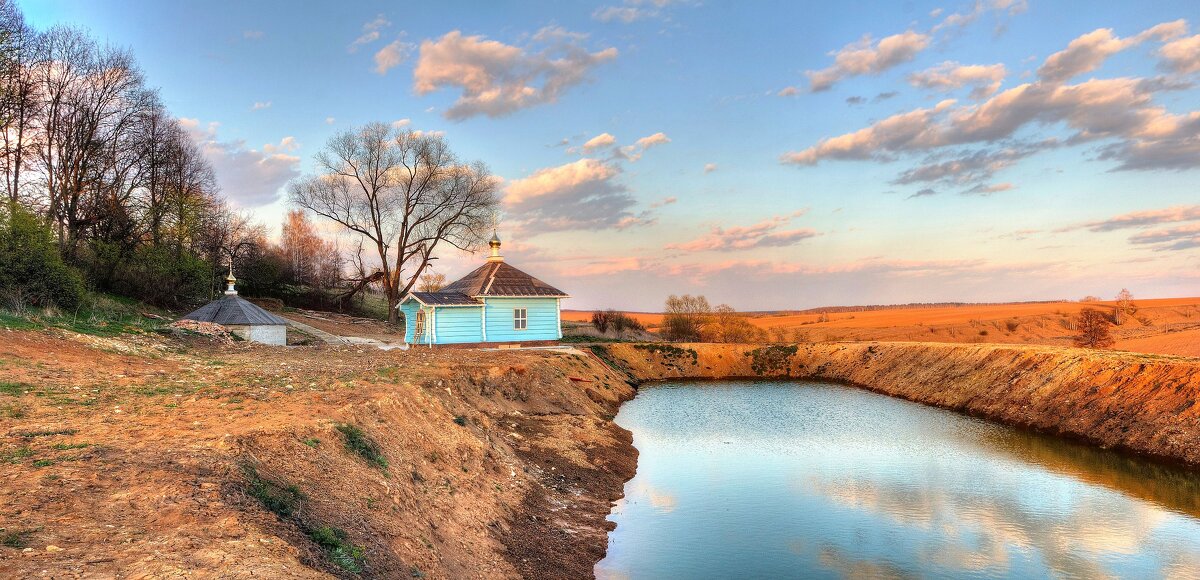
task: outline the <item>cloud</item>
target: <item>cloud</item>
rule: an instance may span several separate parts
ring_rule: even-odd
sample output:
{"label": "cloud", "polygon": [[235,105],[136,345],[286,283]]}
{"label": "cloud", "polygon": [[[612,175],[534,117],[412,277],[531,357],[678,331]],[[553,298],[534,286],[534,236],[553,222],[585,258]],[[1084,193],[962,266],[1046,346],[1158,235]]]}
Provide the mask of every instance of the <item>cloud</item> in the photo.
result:
{"label": "cloud", "polygon": [[936,190],[929,188],[923,188],[914,193],[905,199],[912,199],[916,198],[932,196],[936,195]]}
{"label": "cloud", "polygon": [[831,53],[834,58],[834,65],[818,71],[806,71],[811,91],[816,92],[828,90],[845,77],[865,75],[877,75],[900,64],[910,61],[919,53],[929,46],[931,39],[929,35],[910,30],[875,41],[868,34],[859,40]]}
{"label": "cloud", "polygon": [[639,161],[645,151],[653,147],[671,142],[671,141],[663,132],[660,132],[638,139],[633,145],[625,146],[618,149],[616,153],[616,157],[634,162]]}
{"label": "cloud", "polygon": [[[1189,83],[1163,78],[1094,78],[1071,85],[1055,80],[1092,66],[1092,61],[1075,56],[1057,58],[1053,54],[1043,67],[1045,78],[1004,90],[978,104],[960,105],[949,99],[935,106],[892,115],[858,131],[822,140],[807,149],[785,153],[782,162],[808,166],[824,160],[863,160],[892,161],[903,155],[974,144],[993,144],[1013,137],[1017,131],[1033,126],[1057,128],[1060,124],[1074,131],[1064,143],[1075,144],[1104,140],[1098,159],[1116,161],[1115,170],[1182,170],[1200,166],[1200,112],[1174,114],[1154,102],[1154,93],[1191,87]],[[1147,29],[1133,39],[1168,38],[1182,31],[1182,23],[1170,22]]]}
{"label": "cloud", "polygon": [[[226,197],[238,207],[251,208],[268,205],[278,200],[280,191],[287,182],[300,174],[299,167],[300,158],[283,152],[296,144],[293,138],[287,137],[281,140],[279,145],[267,145],[260,151],[247,148],[244,141],[221,142],[216,134],[220,124],[213,123],[203,126],[197,119],[181,118],[180,123],[196,143],[213,167],[219,186]],[[267,152],[268,147],[275,152]]]}
{"label": "cloud", "polygon": [[1200,248],[1200,222],[1176,227],[1147,231],[1134,235],[1129,239],[1130,243],[1142,245],[1154,245],[1156,250],[1182,250]]}
{"label": "cloud", "polygon": [[387,71],[401,64],[406,61],[414,48],[413,44],[402,41],[402,38],[398,38],[382,48],[374,54],[375,72],[380,75],[385,75]]}
{"label": "cloud", "polygon": [[503,202],[508,216],[531,235],[546,231],[577,230],[595,230],[611,228],[624,228],[644,223],[648,216],[634,214],[631,210],[636,203],[626,187],[616,181],[621,171],[617,166],[594,159],[585,158],[563,165],[540,169],[528,177],[512,180],[505,189]]}
{"label": "cloud", "polygon": [[296,142],[294,136],[287,136],[282,138],[279,144],[265,144],[263,147],[263,152],[269,154],[273,154],[281,152],[292,152],[299,148],[299,143]]}
{"label": "cloud", "polygon": [[650,208],[656,208],[677,203],[678,199],[674,196],[670,196],[652,204],[651,204]]}
{"label": "cloud", "polygon": [[[977,20],[987,12],[991,11],[1012,16],[1025,12],[1028,7],[1026,0],[991,0],[987,1],[977,0],[969,11],[952,13],[948,15],[940,22],[932,27],[931,33],[937,33],[949,30],[960,30]],[[930,12],[931,18],[938,18],[943,12],[940,8]]]}
{"label": "cloud", "polygon": [[652,135],[638,139],[634,144],[644,150],[651,147],[667,143],[671,141],[664,133],[659,132]]}
{"label": "cloud", "polygon": [[706,163],[703,168],[704,173],[707,174],[714,172],[718,169],[718,165],[714,163]]}
{"label": "cloud", "polygon": [[644,9],[628,6],[603,6],[595,10],[592,14],[592,18],[600,22],[609,23],[615,21],[619,21],[628,24],[641,19],[651,17],[654,13]]}
{"label": "cloud", "polygon": [[690,252],[713,251],[732,251],[768,247],[780,247],[793,245],[803,240],[819,235],[815,230],[807,228],[799,229],[781,229],[797,217],[803,215],[808,210],[801,210],[790,214],[772,217],[750,226],[729,228],[715,227],[707,234],[685,243],[669,244],[666,248]]}
{"label": "cloud", "polygon": [[1183,19],[1154,26],[1133,37],[1125,39],[1116,37],[1111,29],[1098,29],[1072,40],[1065,49],[1051,55],[1037,71],[1038,77],[1047,82],[1063,82],[1081,74],[1095,70],[1112,55],[1150,39],[1165,41],[1186,33],[1186,23]]}
{"label": "cloud", "polygon": [[987,196],[996,193],[1010,190],[1016,188],[1013,184],[1005,182],[1006,183],[986,184],[979,184],[961,193],[964,195],[974,195]]}
{"label": "cloud", "polygon": [[581,149],[585,152],[591,152],[597,149],[606,148],[615,144],[616,140],[614,136],[608,133],[602,133],[584,143]]}
{"label": "cloud", "polygon": [[411,119],[407,118],[404,118],[391,122],[391,126],[398,129],[406,127],[411,124]]}
{"label": "cloud", "polygon": [[449,119],[460,120],[479,115],[502,117],[528,107],[555,102],[566,90],[587,80],[589,73],[598,65],[616,58],[618,49],[611,47],[591,53],[579,44],[586,36],[555,27],[546,27],[534,34],[531,46],[521,47],[509,45],[480,36],[464,36],[457,29],[436,40],[426,40],[421,43],[418,60],[413,74],[415,91],[422,96],[444,88],[461,89],[459,98],[444,114]]}
{"label": "cloud", "polygon": [[992,95],[997,91],[1006,75],[1006,69],[1003,64],[983,65],[964,65],[951,61],[946,61],[937,66],[909,75],[909,83],[916,87],[945,92],[968,86],[973,86],[970,97],[974,99],[981,99]]}
{"label": "cloud", "polygon": [[1155,225],[1192,221],[1200,221],[1200,205],[1192,205],[1190,206],[1175,206],[1167,208],[1154,210],[1146,210],[1117,215],[1104,220],[1089,222],[1069,227],[1058,231],[1067,231],[1075,229],[1085,229],[1095,232],[1104,232]]}
{"label": "cloud", "polygon": [[242,34],[243,39],[250,40],[261,40],[265,35],[264,31],[258,30],[244,30]]}
{"label": "cloud", "polygon": [[1172,72],[1183,74],[1200,72],[1200,35],[1190,36],[1166,43],[1159,51],[1165,67]]}
{"label": "cloud", "polygon": [[664,8],[673,3],[678,3],[673,0],[625,0],[624,5],[616,6],[611,5],[598,7],[591,15],[593,19],[605,23],[619,22],[627,24],[640,20],[665,17]]}
{"label": "cloud", "polygon": [[1015,144],[995,149],[980,149],[950,156],[930,156],[922,164],[904,171],[890,183],[897,185],[903,185],[919,183],[941,183],[951,185],[962,185],[981,182],[990,179],[998,172],[1037,152],[1060,145],[1056,139],[1048,139],[1040,142]]}
{"label": "cloud", "polygon": [[373,43],[379,39],[384,28],[390,27],[392,23],[381,13],[373,19],[362,26],[362,34],[351,43],[348,48],[348,52],[353,53],[357,51],[362,46]]}
{"label": "cloud", "polygon": [[272,107],[272,101],[264,101],[260,102],[255,102],[252,106],[250,111],[257,111],[266,109]]}
{"label": "cloud", "polygon": [[777,96],[782,97],[791,97],[796,96],[801,92],[798,88],[793,86],[789,86],[784,88],[777,92]]}
{"label": "cloud", "polygon": [[326,117],[325,122],[325,124],[330,125],[334,124],[336,120],[334,117]]}

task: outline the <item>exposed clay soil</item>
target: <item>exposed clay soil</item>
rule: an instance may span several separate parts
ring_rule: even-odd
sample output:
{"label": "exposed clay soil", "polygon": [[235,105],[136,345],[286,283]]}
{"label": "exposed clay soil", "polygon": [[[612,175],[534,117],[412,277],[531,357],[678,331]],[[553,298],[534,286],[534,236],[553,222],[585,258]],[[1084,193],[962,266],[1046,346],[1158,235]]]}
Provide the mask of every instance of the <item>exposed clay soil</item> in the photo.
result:
{"label": "exposed clay soil", "polygon": [[768,346],[707,344],[663,345],[614,344],[597,348],[601,355],[633,379],[642,381],[672,378],[787,377],[837,381],[1014,425],[1200,466],[1200,360],[1194,358],[1042,346],[882,343],[830,343]]}
{"label": "exposed clay soil", "polygon": [[[353,577],[308,535],[321,526],[339,527],[365,554],[361,578],[586,578],[605,553],[609,508],[636,469],[630,435],[611,422],[620,403],[634,395],[631,383],[665,378],[788,377],[834,380],[1013,424],[1200,465],[1200,359],[1036,346],[911,343],[824,343],[793,345],[593,345],[575,353],[454,349],[383,351],[368,347],[220,345],[199,337],[131,336],[100,338],[59,331],[0,331],[0,532],[20,547],[0,547],[0,577],[158,578],[163,577],[282,578]],[[277,516],[251,495],[249,469],[283,488],[294,485],[302,497],[292,515]],[[381,467],[348,450],[338,424],[354,425],[376,442],[388,466]]]}
{"label": "exposed clay soil", "polygon": [[[590,355],[537,351],[414,350],[406,352],[348,347],[279,348],[244,344],[221,346],[194,338],[134,337],[100,338],[60,332],[0,331],[0,383],[16,384],[0,394],[0,529],[18,535],[21,547],[0,547],[0,577],[160,578],[173,576],[287,578],[349,576],[304,531],[324,526],[340,527],[365,553],[361,577],[498,578],[578,578],[587,576],[606,548],[607,512],[636,466],[629,435],[609,420],[633,389]],[[277,516],[248,494],[246,466],[280,486],[295,485],[304,496],[294,517]],[[347,449],[337,423],[354,424],[379,444],[388,465],[384,470]]]}

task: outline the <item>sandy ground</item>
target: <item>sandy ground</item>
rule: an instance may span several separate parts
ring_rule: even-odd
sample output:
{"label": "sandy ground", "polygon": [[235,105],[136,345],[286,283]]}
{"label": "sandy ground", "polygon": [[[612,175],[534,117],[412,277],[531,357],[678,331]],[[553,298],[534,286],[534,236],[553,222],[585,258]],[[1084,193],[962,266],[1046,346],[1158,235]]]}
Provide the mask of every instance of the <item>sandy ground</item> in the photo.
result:
{"label": "sandy ground", "polygon": [[[499,578],[520,577],[573,578],[586,576],[605,552],[608,508],[633,472],[636,456],[627,433],[608,420],[633,389],[590,355],[540,351],[507,352],[456,350],[386,351],[357,347],[272,347],[242,343],[223,347],[200,339],[152,335],[100,338],[57,331],[0,331],[0,535],[0,578],[157,578],[180,577],[262,578],[351,577],[307,532],[325,526],[340,528],[365,552],[361,577]],[[277,517],[251,496],[247,468],[283,488],[294,484],[301,498],[293,517]],[[355,425],[377,443],[388,466],[374,464],[348,450],[338,424]]]}
{"label": "sandy ground", "polygon": [[[821,314],[750,314],[752,323],[773,332],[780,332],[785,341],[905,341],[971,343],[1071,345],[1073,319],[1083,307],[1112,310],[1114,303],[1049,302],[1028,304],[973,305],[951,307],[899,308],[853,312],[830,313],[824,322]],[[1113,329],[1117,350],[1200,357],[1200,298],[1137,300],[1137,311]],[[564,320],[585,321],[590,319],[591,311],[563,311]],[[636,317],[649,327],[661,324],[660,314],[637,313]]]}

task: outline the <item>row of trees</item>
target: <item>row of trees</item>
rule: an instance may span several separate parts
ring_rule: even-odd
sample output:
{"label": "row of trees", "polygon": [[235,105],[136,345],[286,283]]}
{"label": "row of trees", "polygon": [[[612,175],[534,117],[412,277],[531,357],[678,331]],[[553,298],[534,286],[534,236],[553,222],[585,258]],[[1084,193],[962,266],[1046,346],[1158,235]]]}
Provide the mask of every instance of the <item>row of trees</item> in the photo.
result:
{"label": "row of trees", "polygon": [[60,255],[98,287],[169,306],[190,302],[211,292],[221,264],[261,238],[261,230],[230,210],[219,196],[213,170],[185,128],[165,108],[156,90],[149,87],[131,52],[98,42],[81,30],[61,25],[41,32],[28,27],[12,0],[0,0],[0,185],[8,202],[3,214],[20,225],[26,211],[52,232]]}
{"label": "row of trees", "polygon": [[666,300],[661,334],[668,340],[734,343],[778,341],[785,340],[784,336],[772,336],[768,330],[753,325],[748,319],[726,303],[712,308],[705,296],[699,295],[685,295],[680,296],[672,295]]}

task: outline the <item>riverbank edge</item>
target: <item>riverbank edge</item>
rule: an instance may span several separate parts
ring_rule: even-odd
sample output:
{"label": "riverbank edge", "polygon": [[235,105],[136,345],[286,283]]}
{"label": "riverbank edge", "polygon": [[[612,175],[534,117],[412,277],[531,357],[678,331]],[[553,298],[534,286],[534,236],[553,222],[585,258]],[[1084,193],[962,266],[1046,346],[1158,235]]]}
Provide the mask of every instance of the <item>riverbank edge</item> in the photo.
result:
{"label": "riverbank edge", "polygon": [[1024,345],[865,342],[861,343],[818,343],[791,345],[719,344],[650,344],[620,343],[591,346],[592,353],[637,384],[668,379],[753,379],[776,378],[835,382],[1014,426],[1193,467],[1200,466],[1200,408],[1195,403],[1200,394],[1200,359],[1173,356]]}

